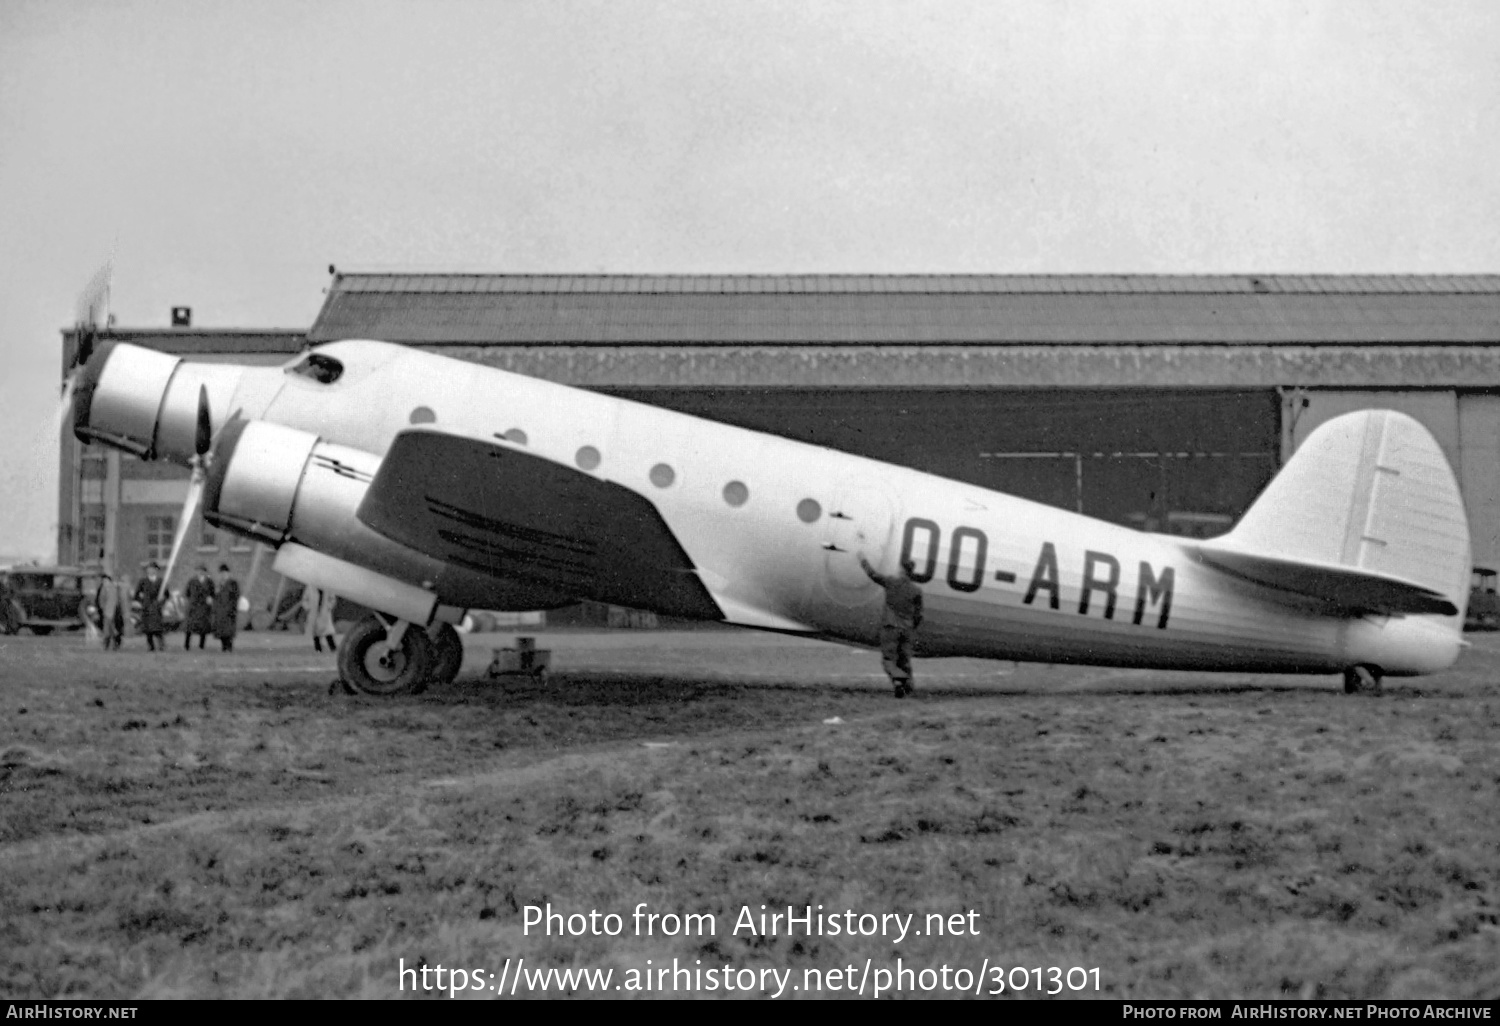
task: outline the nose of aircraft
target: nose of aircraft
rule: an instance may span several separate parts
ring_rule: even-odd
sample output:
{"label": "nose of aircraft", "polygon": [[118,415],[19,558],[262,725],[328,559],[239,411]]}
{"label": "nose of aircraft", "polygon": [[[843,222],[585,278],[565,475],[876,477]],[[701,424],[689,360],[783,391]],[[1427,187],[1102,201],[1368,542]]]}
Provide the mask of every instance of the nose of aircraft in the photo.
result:
{"label": "nose of aircraft", "polygon": [[186,463],[195,455],[200,417],[200,394],[205,395],[214,434],[224,422],[243,368],[237,365],[197,363],[127,343],[107,342],[83,368],[74,393],[74,434],[84,443],[101,442],[144,458]]}

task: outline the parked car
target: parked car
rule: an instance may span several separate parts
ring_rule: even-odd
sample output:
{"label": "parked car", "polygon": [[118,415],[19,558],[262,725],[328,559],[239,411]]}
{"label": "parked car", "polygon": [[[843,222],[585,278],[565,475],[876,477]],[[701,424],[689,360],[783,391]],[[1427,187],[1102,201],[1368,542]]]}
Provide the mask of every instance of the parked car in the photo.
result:
{"label": "parked car", "polygon": [[1475,565],[1472,569],[1471,588],[1464,629],[1470,631],[1485,631],[1500,630],[1500,596],[1497,592],[1497,574],[1495,570]]}
{"label": "parked car", "polygon": [[45,635],[56,629],[75,630],[83,627],[85,614],[97,574],[79,568],[29,565],[13,567],[0,572],[0,633],[15,634],[25,628],[38,635]]}

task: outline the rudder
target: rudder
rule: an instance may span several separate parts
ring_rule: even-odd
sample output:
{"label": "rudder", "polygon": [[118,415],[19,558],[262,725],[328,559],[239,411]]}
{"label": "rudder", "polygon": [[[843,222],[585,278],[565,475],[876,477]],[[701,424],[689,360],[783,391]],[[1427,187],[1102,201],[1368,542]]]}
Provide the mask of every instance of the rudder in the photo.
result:
{"label": "rudder", "polygon": [[1410,581],[1447,596],[1461,610],[1465,603],[1470,570],[1470,542],[1464,503],[1451,468],[1433,436],[1415,419],[1393,410],[1364,410],[1340,416],[1320,426],[1301,446],[1229,534],[1213,542],[1238,550],[1327,565],[1341,566]]}

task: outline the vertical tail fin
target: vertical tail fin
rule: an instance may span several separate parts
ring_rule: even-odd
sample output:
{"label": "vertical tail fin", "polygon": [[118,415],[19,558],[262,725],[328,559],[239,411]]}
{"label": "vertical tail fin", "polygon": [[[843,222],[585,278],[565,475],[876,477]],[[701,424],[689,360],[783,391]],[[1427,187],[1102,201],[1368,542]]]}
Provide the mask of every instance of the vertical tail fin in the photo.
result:
{"label": "vertical tail fin", "polygon": [[[1401,584],[1442,599],[1441,605],[1463,610],[1470,571],[1470,543],[1465,508],[1454,474],[1436,441],[1416,420],[1393,410],[1365,410],[1338,417],[1319,427],[1303,444],[1228,535],[1202,544],[1201,553],[1208,562],[1275,587],[1337,601],[1347,593],[1350,605],[1394,612],[1432,612],[1436,603],[1400,602]],[[1298,571],[1304,579],[1323,575],[1317,587],[1297,587]],[[1250,565],[1282,567],[1274,574],[1244,572]],[[1384,601],[1369,601],[1370,595],[1385,595]]]}

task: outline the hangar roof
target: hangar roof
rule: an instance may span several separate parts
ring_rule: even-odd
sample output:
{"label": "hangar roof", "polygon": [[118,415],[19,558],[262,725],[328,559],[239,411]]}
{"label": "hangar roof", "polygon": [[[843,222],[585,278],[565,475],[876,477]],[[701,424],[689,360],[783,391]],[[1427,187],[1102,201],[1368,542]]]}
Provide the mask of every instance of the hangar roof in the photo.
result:
{"label": "hangar roof", "polygon": [[[308,342],[306,332],[291,330],[197,329],[193,328],[125,329],[110,328],[100,331],[100,340],[117,340],[174,354],[188,356],[211,354],[292,354],[301,350]],[[62,333],[70,346],[76,342],[76,328],[69,328]]]}
{"label": "hangar roof", "polygon": [[[306,332],[287,329],[271,330],[176,328],[138,329],[109,327],[98,332],[98,341],[121,341],[203,361],[230,360],[241,362],[275,364],[300,351],[308,342]],[[72,367],[78,344],[79,327],[63,328],[62,374],[66,375]]]}
{"label": "hangar roof", "polygon": [[547,275],[338,273],[307,339],[312,342],[355,337],[433,345],[735,345],[1278,344],[1455,344],[1500,342],[1500,275]]}

